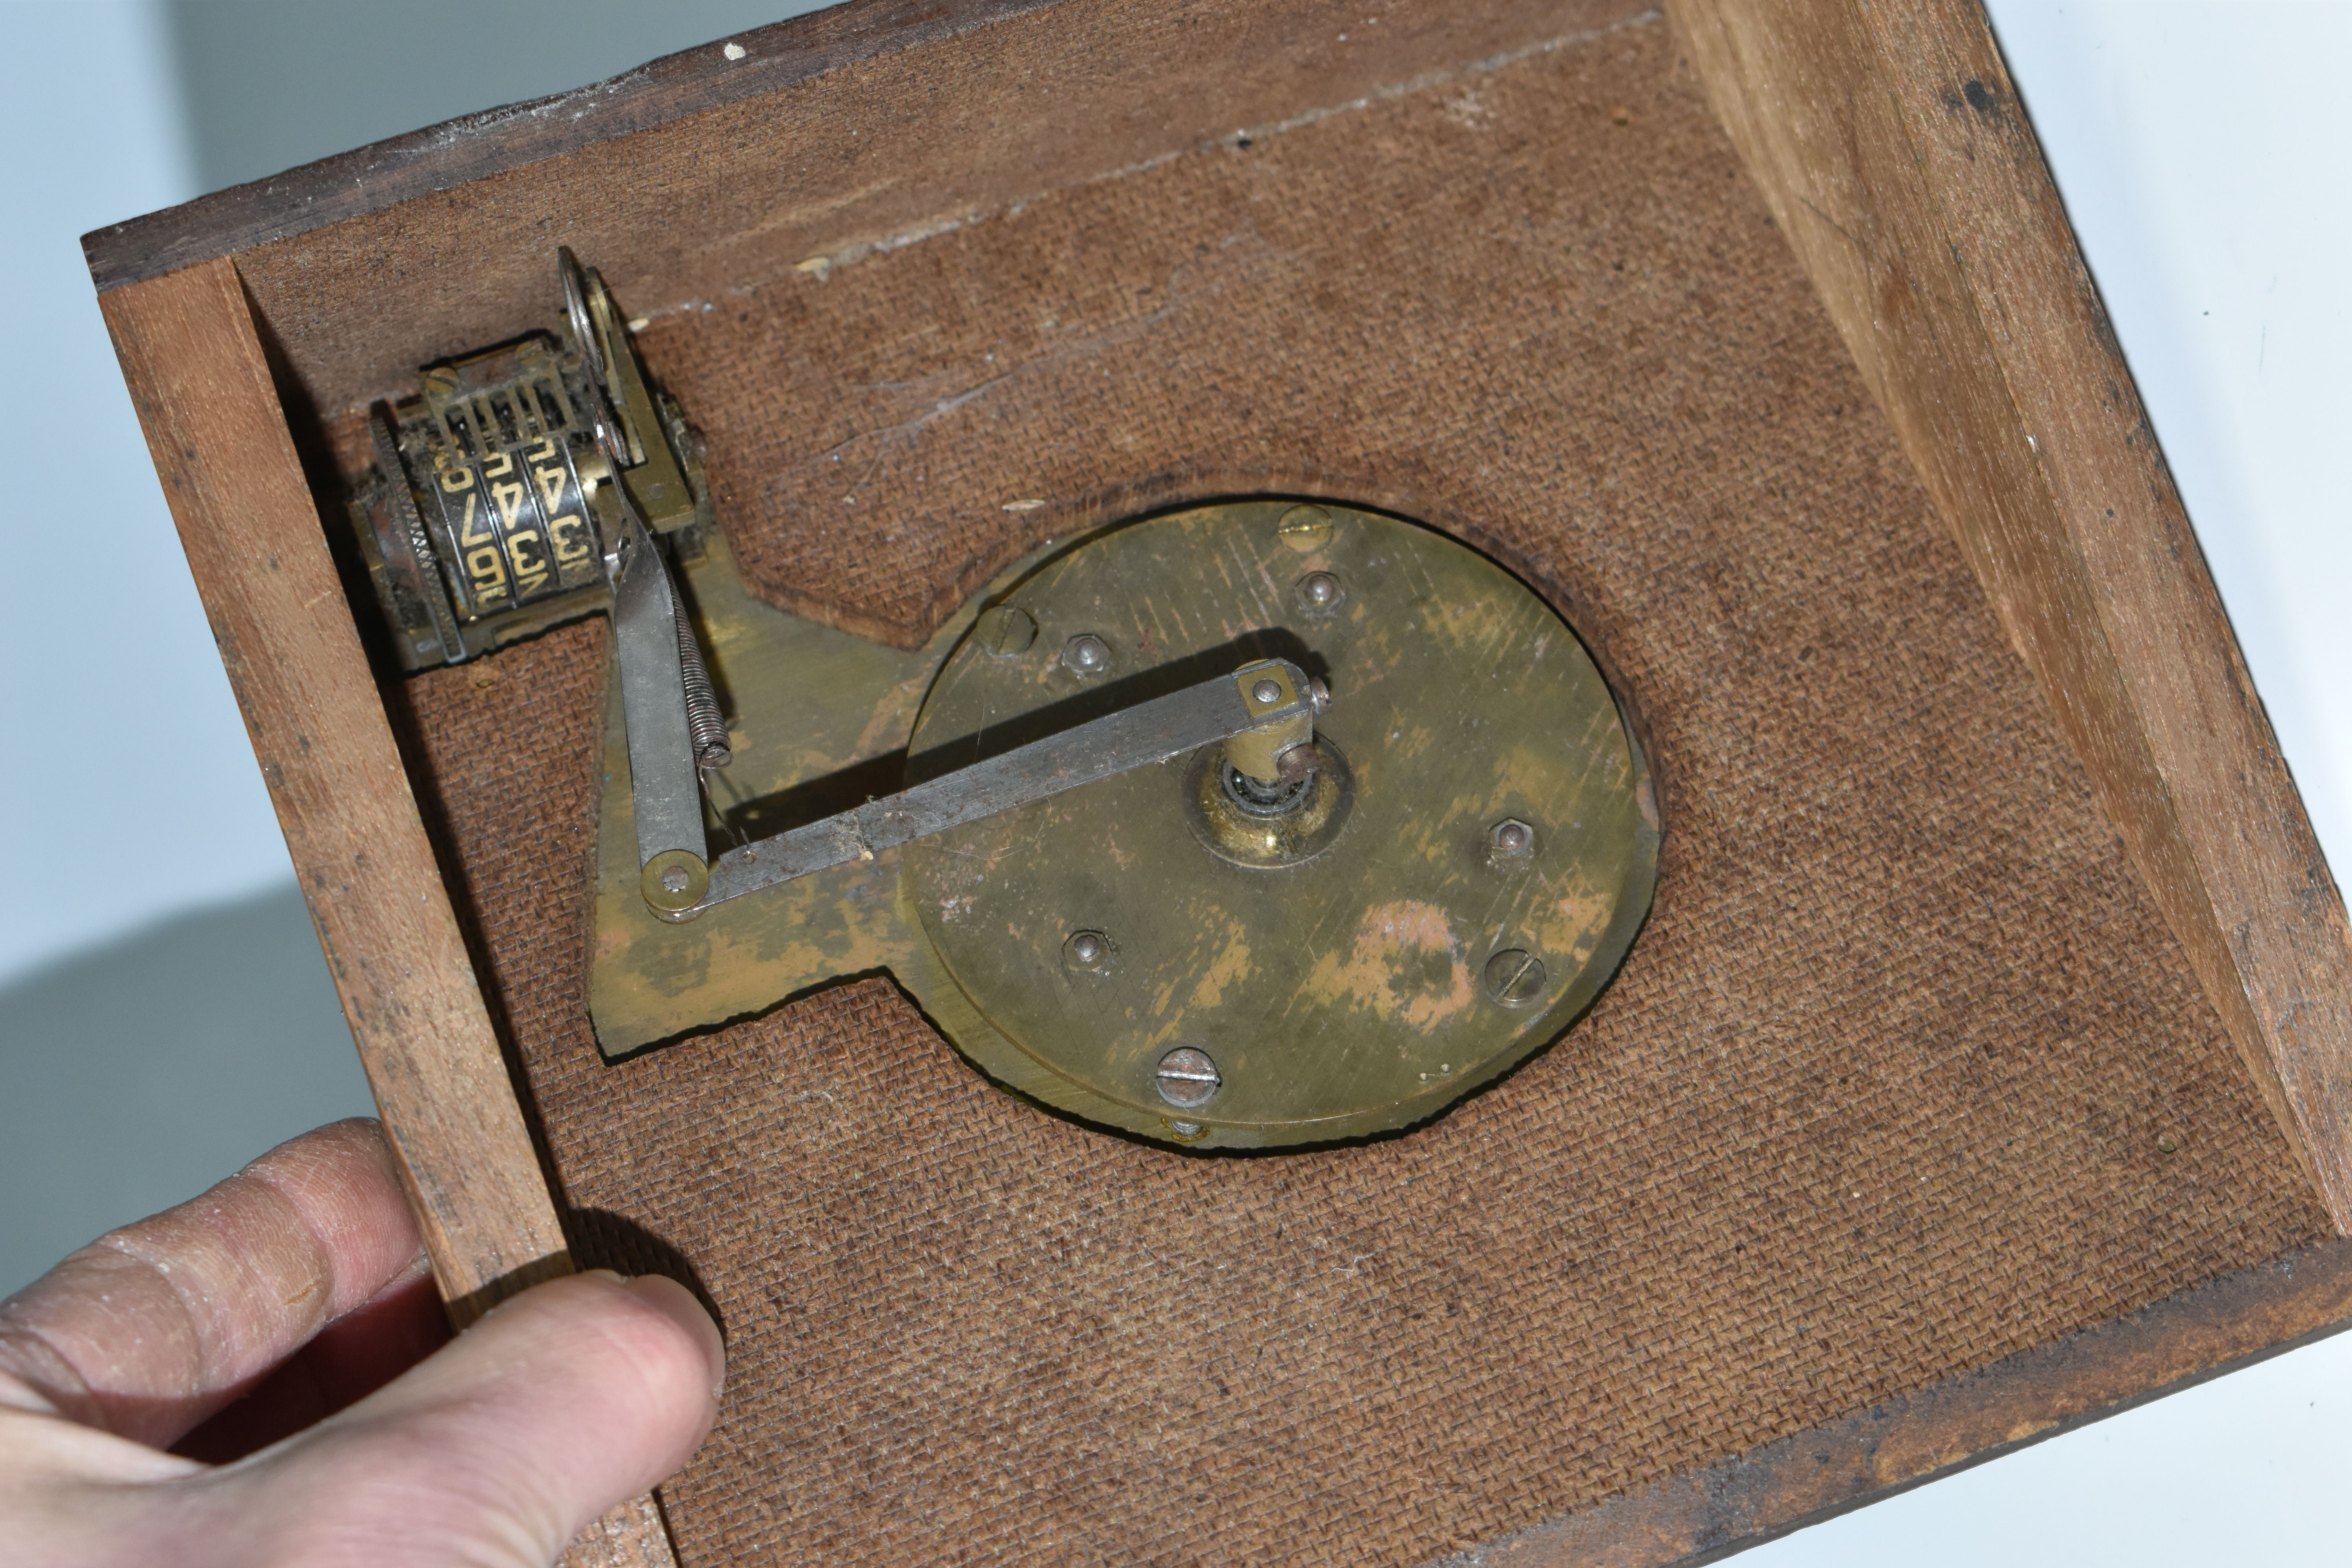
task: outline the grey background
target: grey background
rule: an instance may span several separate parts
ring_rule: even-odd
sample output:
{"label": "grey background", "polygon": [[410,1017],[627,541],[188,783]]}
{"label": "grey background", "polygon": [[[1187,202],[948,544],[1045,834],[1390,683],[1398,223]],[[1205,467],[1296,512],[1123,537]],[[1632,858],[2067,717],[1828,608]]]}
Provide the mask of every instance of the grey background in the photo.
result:
{"label": "grey background", "polygon": [[320,4],[319,0],[174,0],[167,11],[172,50],[184,88],[188,133],[201,190],[254,180],[309,161],[490,107],[553,94],[628,70],[639,63],[821,7],[791,0],[576,0],[530,5],[510,0],[405,0],[391,5]]}
{"label": "grey background", "polygon": [[[189,1197],[275,1144],[322,1122],[374,1110],[310,924],[278,847],[265,886],[239,897],[173,911],[122,936],[51,957],[0,986],[0,1295],[21,1287],[68,1250],[107,1229]],[[152,34],[179,103],[187,187],[152,205],[244,182],[455,116],[582,86],[665,55],[819,7],[789,0],[714,0],[672,5],[572,0],[559,6],[494,0],[406,0],[396,5],[328,5],[313,0],[181,0],[165,7],[114,7]],[[276,836],[234,710],[214,713],[213,748],[246,777],[237,805],[247,837]],[[172,637],[141,647],[137,622],[110,630],[134,646],[113,679],[137,686],[177,658],[217,661],[183,615]],[[12,5],[0,18],[21,30],[0,48],[14,68],[43,55],[68,72],[89,49],[86,27],[28,37],[41,19]],[[108,455],[115,463],[146,464],[134,430]],[[210,826],[198,815],[159,851],[170,855]],[[55,132],[98,110],[80,90]],[[138,910],[148,892],[134,884],[113,889],[120,902]],[[78,768],[52,762],[68,791],[87,789]],[[92,717],[88,692],[73,698],[69,717],[85,727]],[[157,551],[172,573],[186,571],[167,534]],[[12,160],[43,155],[20,138],[0,152]],[[47,683],[54,670],[19,667],[16,679]],[[139,759],[169,775],[170,752]]]}
{"label": "grey background", "polygon": [[[416,0],[394,6],[280,0],[0,0],[0,292],[16,312],[0,347],[0,430],[53,462],[16,467],[0,526],[15,574],[53,559],[62,531],[100,557],[97,595],[18,597],[0,621],[0,833],[8,865],[70,869],[0,911],[0,1291],[16,1289],[79,1241],[192,1194],[279,1140],[371,1106],[92,301],[74,239],[81,230],[461,113],[573,87],[810,5]],[[2352,51],[2352,7],[2237,0],[1996,0],[1992,14],[2325,846],[2352,858],[2352,507],[2339,480],[2352,337],[2340,258],[2352,253],[2352,112],[2336,74]],[[1748,1564],[2343,1563],[2335,1500],[2352,1465],[2352,1335],[2322,1342],[1767,1546]]]}

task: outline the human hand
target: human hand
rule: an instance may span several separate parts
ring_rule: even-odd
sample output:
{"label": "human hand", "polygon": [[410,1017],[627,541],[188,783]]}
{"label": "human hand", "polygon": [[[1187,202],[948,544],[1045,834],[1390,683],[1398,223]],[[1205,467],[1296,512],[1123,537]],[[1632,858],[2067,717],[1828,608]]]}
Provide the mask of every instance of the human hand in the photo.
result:
{"label": "human hand", "polygon": [[661,1277],[570,1276],[522,1291],[451,1342],[380,1128],[356,1120],[328,1126],[282,1146],[192,1202],[102,1237],[0,1306],[0,1562],[68,1568],[417,1564],[545,1568],[588,1522],[667,1477],[694,1451],[715,1416],[725,1357],[716,1328],[688,1289]]}

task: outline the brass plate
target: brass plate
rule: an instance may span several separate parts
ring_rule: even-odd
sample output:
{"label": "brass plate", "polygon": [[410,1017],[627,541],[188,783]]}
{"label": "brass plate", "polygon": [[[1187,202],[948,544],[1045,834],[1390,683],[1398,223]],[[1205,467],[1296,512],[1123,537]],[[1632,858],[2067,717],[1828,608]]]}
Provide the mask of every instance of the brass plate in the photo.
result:
{"label": "brass plate", "polygon": [[[898,909],[897,852],[821,873],[710,910],[686,924],[669,924],[653,915],[640,891],[628,760],[617,679],[607,679],[597,858],[596,933],[590,974],[590,1010],[599,1047],[612,1058],[765,1010],[784,998],[842,976],[902,967],[905,954],[923,945]],[[759,602],[742,584],[722,535],[712,533],[703,558],[685,563],[683,591],[729,719],[735,762],[708,776],[711,801],[724,815],[708,825],[713,853],[744,837],[761,837],[898,788],[906,742],[924,691],[948,648],[971,624],[961,614],[927,649],[908,653],[794,616]]]}
{"label": "brass plate", "polygon": [[[1613,974],[1647,910],[1654,882],[1659,828],[1645,766],[1600,674],[1573,634],[1540,599],[1486,558],[1422,527],[1342,508],[1252,502],[1209,507],[1119,527],[1066,550],[996,596],[1034,620],[1037,634],[1011,654],[971,637],[950,653],[913,730],[913,773],[935,773],[1259,657],[1288,657],[1328,681],[1334,699],[1317,732],[1344,757],[1348,777],[1336,834],[1257,865],[1217,848],[1197,818],[1217,795],[1200,758],[1178,758],[905,847],[901,886],[941,969],[982,1031],[959,1031],[937,992],[922,998],[966,1053],[1047,1101],[1147,1136],[1207,1147],[1277,1146],[1357,1137],[1420,1121],[1559,1037]],[[1163,1058],[1177,1049],[1207,1053],[1218,1081],[1204,1103],[1180,1107],[1162,1093]],[[1088,634],[1109,647],[1108,668],[1082,674],[1065,650]],[[1529,831],[1524,853],[1498,851],[1496,830],[1508,822]],[[1074,963],[1073,938],[1100,932],[1104,960]],[[1317,572],[1338,580],[1320,603],[1300,584]]]}

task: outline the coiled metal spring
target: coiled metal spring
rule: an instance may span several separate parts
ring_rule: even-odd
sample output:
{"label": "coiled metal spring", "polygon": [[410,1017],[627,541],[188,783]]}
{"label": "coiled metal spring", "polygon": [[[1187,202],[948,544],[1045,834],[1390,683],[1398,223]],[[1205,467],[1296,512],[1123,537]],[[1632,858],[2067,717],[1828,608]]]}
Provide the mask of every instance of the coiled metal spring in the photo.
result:
{"label": "coiled metal spring", "polygon": [[689,737],[697,766],[704,770],[725,767],[731,762],[731,744],[718,700],[697,639],[682,603],[676,598],[674,590],[673,596]]}

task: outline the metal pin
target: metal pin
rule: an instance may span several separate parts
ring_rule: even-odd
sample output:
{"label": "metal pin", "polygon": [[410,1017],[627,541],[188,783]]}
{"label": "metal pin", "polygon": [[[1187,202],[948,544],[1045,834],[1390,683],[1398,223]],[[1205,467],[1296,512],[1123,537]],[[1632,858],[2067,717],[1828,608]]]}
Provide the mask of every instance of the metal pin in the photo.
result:
{"label": "metal pin", "polygon": [[1062,657],[1065,666],[1074,673],[1085,677],[1099,674],[1108,669],[1110,660],[1109,647],[1101,637],[1090,633],[1072,637],[1066,644]]}

